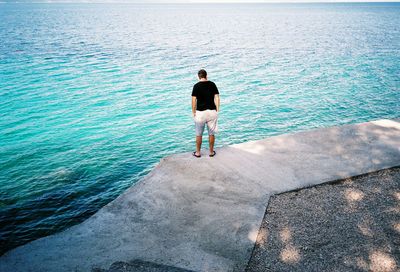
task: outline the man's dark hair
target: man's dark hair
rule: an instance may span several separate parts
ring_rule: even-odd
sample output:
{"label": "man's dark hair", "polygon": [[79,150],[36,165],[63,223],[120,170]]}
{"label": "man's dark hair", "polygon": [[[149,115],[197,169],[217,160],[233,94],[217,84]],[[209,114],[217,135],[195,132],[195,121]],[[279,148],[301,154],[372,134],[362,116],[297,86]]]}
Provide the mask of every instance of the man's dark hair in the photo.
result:
{"label": "man's dark hair", "polygon": [[207,76],[207,72],[203,69],[202,69],[198,71],[198,74],[199,78],[206,78]]}

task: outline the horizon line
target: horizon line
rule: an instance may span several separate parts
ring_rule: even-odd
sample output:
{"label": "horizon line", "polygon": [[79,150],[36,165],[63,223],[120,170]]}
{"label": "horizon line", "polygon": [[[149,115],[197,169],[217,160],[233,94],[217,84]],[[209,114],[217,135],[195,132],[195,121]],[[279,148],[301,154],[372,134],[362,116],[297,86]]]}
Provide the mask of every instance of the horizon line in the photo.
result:
{"label": "horizon line", "polygon": [[253,1],[249,2],[244,0],[234,1],[200,1],[186,1],[182,0],[174,1],[115,1],[111,0],[107,1],[93,1],[89,0],[77,1],[60,1],[44,0],[42,1],[0,1],[0,4],[65,4],[326,4],[367,3],[375,3],[379,4],[388,3],[400,3],[400,0],[386,0],[382,1],[370,0],[359,0],[341,1],[343,0],[335,1],[336,0],[328,1],[317,1],[304,0],[295,1],[291,0],[287,1],[283,0]]}

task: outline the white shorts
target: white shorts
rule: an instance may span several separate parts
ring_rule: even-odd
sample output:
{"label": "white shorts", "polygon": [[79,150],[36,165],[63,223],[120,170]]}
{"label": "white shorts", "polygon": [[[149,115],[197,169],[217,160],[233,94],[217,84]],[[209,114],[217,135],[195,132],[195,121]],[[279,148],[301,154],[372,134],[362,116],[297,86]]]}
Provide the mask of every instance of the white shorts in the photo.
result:
{"label": "white shorts", "polygon": [[218,132],[218,128],[217,124],[218,118],[218,112],[215,110],[205,109],[207,110],[201,111],[196,110],[196,115],[194,118],[195,124],[196,136],[202,136],[204,131],[204,127],[206,123],[207,125],[208,131],[208,135],[213,135]]}

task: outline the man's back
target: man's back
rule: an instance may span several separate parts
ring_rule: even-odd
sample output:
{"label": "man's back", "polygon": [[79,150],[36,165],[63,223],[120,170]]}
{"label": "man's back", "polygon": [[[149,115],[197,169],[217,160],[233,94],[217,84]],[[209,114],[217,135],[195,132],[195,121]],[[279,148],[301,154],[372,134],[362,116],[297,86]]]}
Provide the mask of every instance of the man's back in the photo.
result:
{"label": "man's back", "polygon": [[219,92],[215,83],[211,81],[207,80],[208,81],[200,81],[196,83],[193,87],[192,96],[195,96],[197,99],[197,110],[202,111],[208,109],[212,110],[216,110],[216,106],[214,100],[214,98],[215,94],[219,94]]}

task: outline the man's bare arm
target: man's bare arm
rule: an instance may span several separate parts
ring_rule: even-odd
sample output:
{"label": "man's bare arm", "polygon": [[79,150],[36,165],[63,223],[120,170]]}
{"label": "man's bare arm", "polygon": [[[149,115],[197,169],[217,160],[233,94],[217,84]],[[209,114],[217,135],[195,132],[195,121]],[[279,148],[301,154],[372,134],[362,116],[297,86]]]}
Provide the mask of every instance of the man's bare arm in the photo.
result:
{"label": "man's bare arm", "polygon": [[219,112],[220,104],[220,98],[219,94],[215,94],[214,97],[214,102],[216,106],[216,111]]}
{"label": "man's bare arm", "polygon": [[197,98],[194,96],[192,96],[192,112],[194,117],[196,114],[196,102]]}

